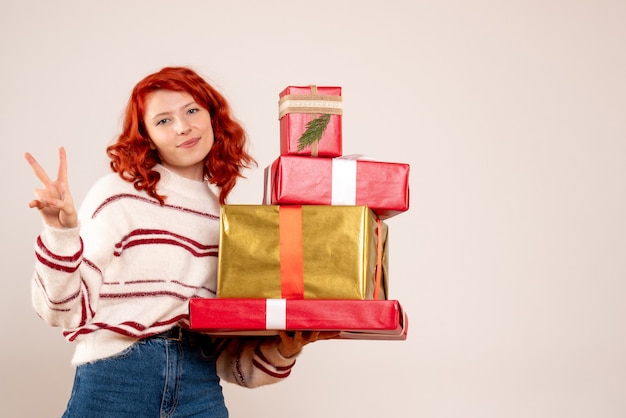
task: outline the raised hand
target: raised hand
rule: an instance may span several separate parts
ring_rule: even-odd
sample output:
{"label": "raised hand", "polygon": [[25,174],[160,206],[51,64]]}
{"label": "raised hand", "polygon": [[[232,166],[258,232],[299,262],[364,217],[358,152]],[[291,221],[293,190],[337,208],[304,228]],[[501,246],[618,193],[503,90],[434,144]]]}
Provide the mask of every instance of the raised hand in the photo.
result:
{"label": "raised hand", "polygon": [[33,170],[38,179],[43,183],[43,189],[35,189],[34,193],[36,198],[29,203],[29,208],[37,208],[40,212],[45,223],[53,227],[60,228],[69,228],[76,227],[78,223],[76,211],[69,189],[67,177],[67,163],[65,150],[61,147],[59,150],[59,167],[56,181],[52,181],[44,170],[31,154],[26,153],[25,158]]}

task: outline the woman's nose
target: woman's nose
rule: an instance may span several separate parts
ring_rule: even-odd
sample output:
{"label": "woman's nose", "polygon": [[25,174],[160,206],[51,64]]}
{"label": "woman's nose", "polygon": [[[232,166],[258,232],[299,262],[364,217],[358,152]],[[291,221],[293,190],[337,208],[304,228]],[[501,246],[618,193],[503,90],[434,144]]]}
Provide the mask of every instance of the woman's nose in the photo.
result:
{"label": "woman's nose", "polygon": [[180,120],[177,125],[176,127],[176,131],[178,135],[183,135],[189,132],[190,130],[190,128],[186,121],[182,120]]}

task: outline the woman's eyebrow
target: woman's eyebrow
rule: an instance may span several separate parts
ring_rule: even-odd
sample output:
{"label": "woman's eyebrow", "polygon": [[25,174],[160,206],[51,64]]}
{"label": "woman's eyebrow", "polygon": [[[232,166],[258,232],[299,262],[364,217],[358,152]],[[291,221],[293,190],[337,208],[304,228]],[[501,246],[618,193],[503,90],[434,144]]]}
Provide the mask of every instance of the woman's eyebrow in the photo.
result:
{"label": "woman's eyebrow", "polygon": [[[155,115],[151,118],[152,120],[165,116],[169,115],[173,112],[171,111],[164,111],[166,112],[162,112]],[[197,103],[194,101],[192,101],[180,107],[180,110],[184,109],[192,105],[194,105]]]}

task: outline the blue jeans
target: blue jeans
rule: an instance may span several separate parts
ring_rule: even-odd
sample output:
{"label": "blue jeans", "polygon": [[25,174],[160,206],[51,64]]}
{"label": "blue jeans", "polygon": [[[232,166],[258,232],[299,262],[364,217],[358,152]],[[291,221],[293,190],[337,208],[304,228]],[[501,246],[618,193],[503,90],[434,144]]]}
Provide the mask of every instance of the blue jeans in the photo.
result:
{"label": "blue jeans", "polygon": [[181,341],[158,338],[150,338],[139,341],[124,351],[112,357],[81,365],[76,368],[74,387],[63,418],[185,418],[189,417],[208,418],[228,418],[228,413],[224,400],[219,378],[216,372],[215,358],[202,352],[198,343],[186,337]]}

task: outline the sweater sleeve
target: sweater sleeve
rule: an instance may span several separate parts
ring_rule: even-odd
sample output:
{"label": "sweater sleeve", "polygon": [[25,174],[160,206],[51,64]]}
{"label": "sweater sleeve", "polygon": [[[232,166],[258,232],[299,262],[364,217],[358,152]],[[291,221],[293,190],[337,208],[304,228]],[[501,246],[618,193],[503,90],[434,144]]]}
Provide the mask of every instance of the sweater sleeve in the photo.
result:
{"label": "sweater sleeve", "polygon": [[79,235],[79,227],[68,229],[58,229],[44,225],[43,231],[37,238],[35,246],[36,263],[32,281],[32,303],[38,315],[51,325],[67,328],[77,327],[86,320],[88,313],[85,309],[86,305],[85,297],[86,293],[85,285],[81,279],[80,269],[83,259],[83,248],[82,241]]}
{"label": "sweater sleeve", "polygon": [[245,387],[253,388],[282,381],[290,375],[292,369],[295,364],[297,355],[290,358],[283,357],[278,350],[280,339],[276,338],[233,338],[222,340],[219,344],[220,353],[217,362],[218,373],[223,380]]}
{"label": "sweater sleeve", "polygon": [[[98,220],[93,219],[88,215],[95,205],[102,201],[102,191],[92,189],[83,203],[79,212],[79,225],[73,229],[54,228],[44,223],[43,230],[36,240],[35,247],[35,265],[31,285],[32,304],[37,314],[49,325],[70,329],[79,327],[90,321],[95,314],[99,288],[102,283],[103,262],[111,256],[111,227]],[[84,248],[91,248],[92,257],[86,256]]]}

